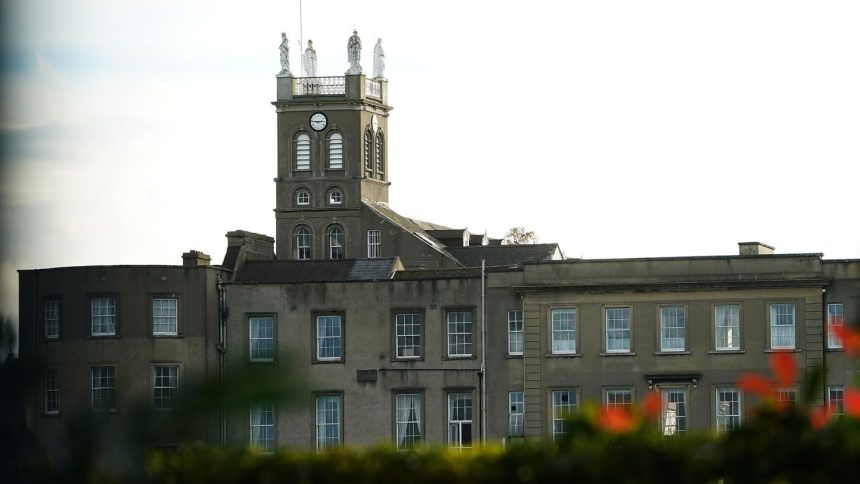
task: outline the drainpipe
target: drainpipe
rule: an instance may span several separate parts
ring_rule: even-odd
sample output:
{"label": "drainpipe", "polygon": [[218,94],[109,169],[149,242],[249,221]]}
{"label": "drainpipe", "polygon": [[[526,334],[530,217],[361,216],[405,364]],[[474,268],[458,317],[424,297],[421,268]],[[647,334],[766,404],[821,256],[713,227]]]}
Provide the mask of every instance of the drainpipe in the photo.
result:
{"label": "drainpipe", "polygon": [[487,399],[486,358],[486,339],[487,335],[486,324],[486,261],[482,258],[481,271],[481,373],[481,441],[485,444],[487,440],[486,434],[487,420]]}
{"label": "drainpipe", "polygon": [[[226,366],[226,333],[227,319],[229,312],[226,303],[226,296],[220,271],[216,276],[216,285],[218,294],[219,312],[219,341],[216,347],[218,353],[219,367],[219,382],[223,389]],[[227,417],[226,410],[223,406],[220,410],[220,444],[223,448],[227,446]]]}

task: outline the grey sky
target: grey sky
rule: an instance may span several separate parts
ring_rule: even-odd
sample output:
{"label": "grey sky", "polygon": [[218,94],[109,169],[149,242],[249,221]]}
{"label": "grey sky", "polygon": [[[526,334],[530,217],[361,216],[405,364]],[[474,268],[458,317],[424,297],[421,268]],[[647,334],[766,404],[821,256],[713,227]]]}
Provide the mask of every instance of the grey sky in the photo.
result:
{"label": "grey sky", "polygon": [[[852,1],[745,1],[467,2],[304,1],[304,40],[312,39],[319,57],[319,75],[343,75],[346,69],[346,41],[354,28],[363,40],[362,64],[369,73],[373,43],[381,36],[386,53],[392,111],[389,138],[392,207],[406,215],[497,236],[516,224],[536,230],[542,241],[557,241],[570,257],[628,257],[735,253],[737,241],[758,240],[776,246],[778,252],[822,252],[829,258],[860,258],[857,189],[860,113],[860,4]],[[17,269],[73,265],[142,263],[179,264],[182,251],[198,249],[222,259],[225,231],[241,228],[273,235],[275,152],[274,76],[278,71],[280,31],[291,39],[291,67],[300,71],[298,0],[271,2],[82,1],[17,0],[4,3],[2,145],[2,312],[17,313]]]}

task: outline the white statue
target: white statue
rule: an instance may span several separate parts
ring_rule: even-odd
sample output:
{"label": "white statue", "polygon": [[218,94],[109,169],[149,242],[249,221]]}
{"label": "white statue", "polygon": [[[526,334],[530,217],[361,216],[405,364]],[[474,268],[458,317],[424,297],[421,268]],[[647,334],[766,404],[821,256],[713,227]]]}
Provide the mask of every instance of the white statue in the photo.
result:
{"label": "white statue", "polygon": [[278,76],[292,77],[289,68],[289,49],[288,40],[286,34],[282,32],[281,37],[282,37],[282,41],[279,48],[280,50],[280,58],[281,70]]}
{"label": "white statue", "polygon": [[381,38],[379,38],[374,48],[374,67],[373,65],[374,78],[384,78],[385,62],[385,54],[383,48],[381,44]]}
{"label": "white statue", "polygon": [[303,55],[304,67],[305,73],[307,77],[316,77],[317,67],[317,58],[316,53],[311,40],[308,40],[307,48],[305,50]]}
{"label": "white statue", "polygon": [[349,70],[346,73],[346,75],[356,75],[362,73],[362,68],[360,64],[361,48],[361,41],[357,34],[357,30],[354,30],[353,34],[349,39],[347,47],[348,53],[348,60],[350,64]]}

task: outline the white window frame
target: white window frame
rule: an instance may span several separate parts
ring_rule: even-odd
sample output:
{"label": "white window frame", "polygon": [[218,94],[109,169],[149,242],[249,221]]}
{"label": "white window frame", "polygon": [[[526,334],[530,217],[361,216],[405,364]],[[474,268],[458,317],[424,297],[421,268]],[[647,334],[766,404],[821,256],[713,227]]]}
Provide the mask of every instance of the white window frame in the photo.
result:
{"label": "white window frame", "polygon": [[384,173],[385,169],[384,150],[384,136],[381,130],[377,132],[375,139],[375,158],[376,172],[380,174]]}
{"label": "white window frame", "polygon": [[158,410],[171,410],[175,408],[178,400],[179,384],[179,365],[173,364],[161,364],[152,366],[152,403],[154,408]]}
{"label": "white window frame", "polygon": [[524,345],[524,330],[523,311],[518,309],[507,311],[508,345],[508,354],[518,356],[523,355]]}
{"label": "white window frame", "polygon": [[365,130],[364,137],[364,166],[367,173],[372,173],[374,167],[373,162],[373,136],[372,132],[369,127]]}
{"label": "white window frame", "polygon": [[59,339],[60,309],[60,301],[56,299],[45,300],[43,305],[44,315],[44,335],[45,339]]}
{"label": "white window frame", "polygon": [[330,134],[328,138],[328,169],[343,169],[343,137],[339,132],[335,131]]}
{"label": "white window frame", "polygon": [[[667,386],[660,388],[661,404],[661,431],[664,436],[671,436],[688,431],[689,404],[688,387]],[[680,401],[677,400],[680,395]]]}
{"label": "white window frame", "polygon": [[339,447],[341,442],[342,402],[341,395],[337,394],[327,394],[325,395],[317,395],[315,399],[315,421],[316,449],[319,451]]}
{"label": "white window frame", "polygon": [[446,321],[447,319],[447,356],[450,358],[457,358],[470,357],[473,355],[472,348],[472,334],[473,330],[472,311],[466,310],[452,310],[447,312]]}
{"label": "white window frame", "polygon": [[797,404],[798,390],[796,386],[783,386],[775,388],[775,391],[777,404],[781,406],[794,406]]}
{"label": "white window frame", "polygon": [[342,259],[345,257],[345,237],[343,228],[338,225],[332,225],[327,230],[327,237],[329,253],[329,259],[333,260]]}
{"label": "white window frame", "polygon": [[61,409],[60,390],[60,369],[56,367],[46,369],[44,378],[43,395],[43,412],[47,415],[55,415],[59,414]]}
{"label": "white window frame", "polygon": [[740,317],[741,309],[740,304],[728,303],[730,304],[718,304],[714,305],[714,342],[716,351],[739,351],[741,348],[741,340]]}
{"label": "white window frame", "polygon": [[367,240],[368,258],[377,258],[381,257],[381,230],[367,230]]}
{"label": "white window frame", "polygon": [[295,254],[296,260],[311,260],[311,251],[312,239],[310,229],[305,226],[299,226],[294,230]]}
{"label": "white window frame", "polygon": [[91,336],[116,336],[116,298],[109,296],[101,296],[99,297],[94,297],[90,299],[91,316]]}
{"label": "white window frame", "polygon": [[296,171],[310,171],[311,155],[311,147],[310,136],[306,133],[301,133],[296,136],[295,140],[295,167]]}
{"label": "white window frame", "polygon": [[[604,337],[604,342],[607,353],[632,353],[632,306],[618,306],[616,307],[608,307],[604,308],[604,322],[605,326]],[[626,313],[626,318],[616,317],[612,317],[613,327],[610,327],[610,313],[614,314],[617,312],[622,312]],[[611,348],[610,341],[622,342],[626,341],[626,348],[623,344],[619,347]],[[619,334],[623,336],[626,332],[626,337],[610,338],[610,334]],[[619,326],[615,323],[626,323],[626,327]]]}
{"label": "white window frame", "polygon": [[249,446],[265,453],[272,453],[276,446],[277,439],[275,421],[275,405],[271,403],[256,402],[251,404],[249,411]]}
{"label": "white window frame", "polygon": [[551,316],[551,350],[552,354],[575,354],[577,351],[577,315],[576,308],[559,308],[550,310]]}
{"label": "white window frame", "polygon": [[716,387],[715,392],[715,416],[716,432],[721,433],[740,427],[743,420],[743,397],[739,387],[727,386],[725,387]]}
{"label": "white window frame", "polygon": [[[266,315],[259,315],[255,316],[250,316],[248,325],[249,329],[249,361],[254,362],[273,362],[276,351],[275,338],[275,321],[274,316]],[[255,328],[255,323],[262,325]],[[268,341],[268,346],[264,343]]]}
{"label": "white window frame", "polygon": [[343,204],[343,192],[339,189],[332,189],[329,193],[329,205],[335,206],[339,206]]}
{"label": "white window frame", "polygon": [[512,391],[508,393],[509,399],[509,403],[508,407],[509,411],[508,416],[508,437],[524,437],[524,391]]}
{"label": "white window frame", "polygon": [[420,444],[423,440],[422,411],[423,399],[421,393],[395,393],[395,442],[397,449],[407,449],[412,448]]}
{"label": "white window frame", "polygon": [[[316,316],[316,359],[320,361],[340,361],[343,357],[343,323],[342,316],[338,314],[322,314]],[[330,342],[334,344],[327,344]]]}
{"label": "white window frame", "polygon": [[660,352],[682,352],[686,351],[686,307],[682,305],[668,305],[659,307],[660,322]]}
{"label": "white window frame", "polygon": [[[471,448],[475,439],[475,428],[473,422],[474,401],[472,396],[472,392],[467,391],[465,392],[452,392],[448,393],[448,442],[449,446],[460,449],[467,448]],[[468,442],[464,437],[464,429],[468,429]]]}
{"label": "white window frame", "polygon": [[299,189],[296,193],[296,206],[310,206],[310,194],[309,190],[305,189]]}
{"label": "white window frame", "polygon": [[604,408],[619,408],[628,410],[632,410],[634,399],[634,392],[632,388],[604,388]]}
{"label": "white window frame", "polygon": [[93,411],[97,411],[116,412],[116,366],[105,365],[107,366],[94,366],[90,368],[91,394],[91,407]]}
{"label": "white window frame", "polygon": [[[769,307],[770,349],[795,349],[796,345],[796,305],[793,303],[771,303]],[[785,342],[777,340],[780,338],[788,338]],[[789,318],[790,324],[785,323]],[[786,343],[784,344],[775,344],[777,343]]]}
{"label": "white window frame", "polygon": [[550,401],[551,407],[552,429],[552,439],[556,440],[568,433],[567,419],[576,412],[578,404],[578,397],[575,389],[555,389],[551,391],[551,397]]}
{"label": "white window frame", "polygon": [[827,389],[827,405],[832,415],[844,415],[844,385],[829,385]]}
{"label": "white window frame", "polygon": [[415,312],[399,312],[395,314],[395,354],[397,359],[419,359],[422,355],[422,343],[421,339],[422,329],[422,314]]}
{"label": "white window frame", "polygon": [[160,297],[156,297],[152,299],[152,334],[155,336],[178,336],[179,304],[178,298]]}
{"label": "white window frame", "polygon": [[833,328],[844,326],[844,308],[843,303],[827,303],[827,345],[828,349],[843,349],[843,343],[837,335]]}

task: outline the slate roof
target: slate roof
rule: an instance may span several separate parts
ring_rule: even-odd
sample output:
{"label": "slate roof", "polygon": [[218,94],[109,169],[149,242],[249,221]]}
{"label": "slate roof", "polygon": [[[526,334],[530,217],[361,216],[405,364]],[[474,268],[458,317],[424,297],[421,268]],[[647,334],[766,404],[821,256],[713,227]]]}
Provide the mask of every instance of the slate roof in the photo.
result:
{"label": "slate roof", "polygon": [[413,234],[421,241],[450,259],[456,262],[456,259],[444,250],[445,244],[441,243],[434,237],[429,234],[428,231],[447,230],[456,230],[442,225],[411,218],[401,215],[394,211],[385,203],[374,202],[367,200],[362,200],[365,206],[404,230]]}
{"label": "slate roof", "polygon": [[542,244],[500,245],[457,247],[448,247],[447,251],[462,264],[467,267],[480,267],[482,259],[486,259],[487,266],[505,266],[520,265],[526,262],[538,262],[552,260],[556,252],[560,253],[558,243]]}
{"label": "slate roof", "polygon": [[393,258],[363,259],[318,260],[305,261],[291,260],[264,261],[256,260],[246,261],[234,282],[241,283],[284,283],[362,281],[385,280],[391,279],[396,270],[402,269],[402,265],[397,257]]}
{"label": "slate roof", "polygon": [[480,268],[467,268],[465,269],[430,269],[408,270],[397,271],[392,279],[397,280],[415,280],[438,279],[452,279],[475,278],[479,278],[481,274]]}

